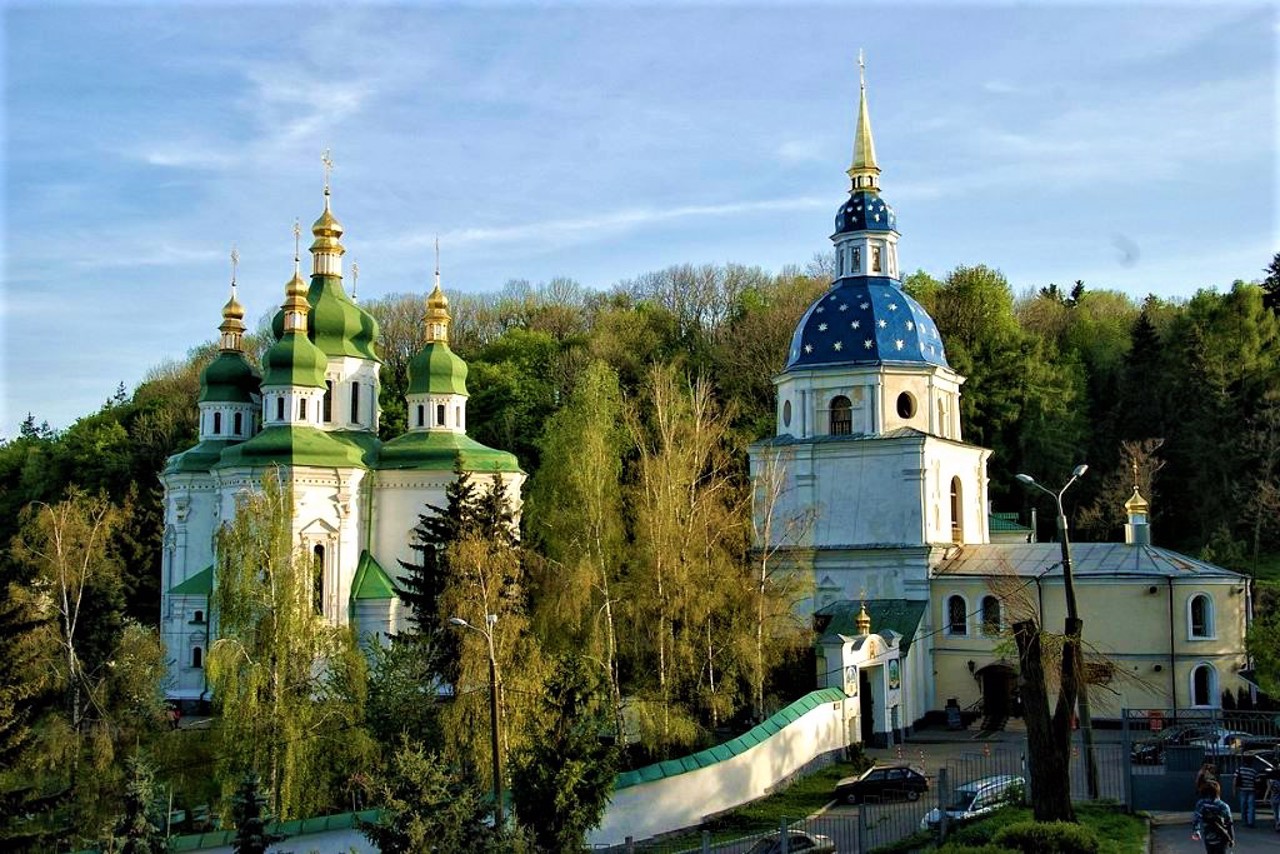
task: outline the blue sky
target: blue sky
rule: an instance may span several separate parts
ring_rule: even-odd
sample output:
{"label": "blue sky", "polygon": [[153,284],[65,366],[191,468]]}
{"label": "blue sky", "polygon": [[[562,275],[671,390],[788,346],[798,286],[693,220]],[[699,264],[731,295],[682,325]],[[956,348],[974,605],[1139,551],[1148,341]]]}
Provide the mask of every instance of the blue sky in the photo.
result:
{"label": "blue sky", "polygon": [[1277,13],[1274,5],[901,4],[263,5],[8,4],[3,14],[5,188],[0,435],[11,434],[28,411],[60,428],[97,408],[123,380],[131,389],[151,367],[215,336],[227,290],[230,247],[239,246],[241,299],[253,320],[278,305],[291,270],[293,220],[311,223],[322,208],[320,151],[332,148],[334,210],[346,227],[347,261],[359,261],[361,299],[429,287],[433,237],[440,234],[446,288],[491,292],[510,279],[566,276],[596,288],[679,262],[738,262],[777,270],[826,250],[834,211],[845,193],[856,105],[858,47],[866,49],[868,86],[884,195],[899,213],[901,267],[940,275],[960,264],[985,263],[1004,270],[1016,292],[1054,282],[1177,297],[1259,276],[1276,249]]}

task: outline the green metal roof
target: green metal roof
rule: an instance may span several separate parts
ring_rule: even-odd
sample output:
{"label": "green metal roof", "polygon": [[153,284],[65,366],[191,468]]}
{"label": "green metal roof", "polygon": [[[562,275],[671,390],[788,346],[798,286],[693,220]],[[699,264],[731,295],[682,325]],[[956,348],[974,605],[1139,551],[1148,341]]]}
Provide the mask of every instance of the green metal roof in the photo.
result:
{"label": "green metal roof", "polygon": [[237,351],[223,350],[201,372],[199,402],[212,402],[253,403],[252,395],[259,392],[261,379],[258,373],[249,363],[243,353]]}
{"label": "green metal roof", "polygon": [[172,595],[195,595],[208,597],[211,593],[214,567],[210,565],[204,569],[167,591]]}
{"label": "green metal roof", "polygon": [[249,440],[232,446],[223,453],[216,467],[221,468],[236,466],[264,467],[268,465],[372,468],[377,455],[378,440],[373,435],[356,431],[326,432],[314,427],[276,425],[265,429]]}
{"label": "green metal roof", "polygon": [[484,446],[464,434],[441,430],[408,432],[382,445],[377,466],[381,470],[453,471],[455,460],[459,461],[463,470],[469,472],[520,472],[519,463],[513,454]]}
{"label": "green metal roof", "polygon": [[810,693],[792,703],[742,735],[727,742],[687,756],[654,764],[620,774],[616,777],[614,787],[615,791],[710,766],[736,756],[761,743],[818,706],[826,703],[846,700],[844,693],[836,688],[825,688]]}
{"label": "green metal roof", "polygon": [[[899,647],[902,657],[906,656],[928,605],[928,601],[919,601],[900,599],[872,599],[865,602],[868,614],[871,619],[871,631],[876,634],[888,629],[900,635]],[[838,636],[854,637],[859,634],[856,625],[856,618],[862,607],[862,601],[842,600],[830,604],[815,612],[815,620],[830,619],[822,630],[819,642],[833,640]]]}
{"label": "green metal roof", "polygon": [[305,334],[295,331],[285,335],[269,349],[264,360],[265,370],[262,387],[294,386],[312,388],[324,388],[327,358],[324,352],[309,340]]}
{"label": "green metal roof", "polygon": [[197,444],[188,450],[169,457],[162,474],[168,474],[209,472],[212,467],[217,464],[224,450],[232,446],[233,442],[229,440],[205,440]]}
{"label": "green metal roof", "polygon": [[408,393],[413,394],[429,393],[467,395],[466,380],[468,369],[466,363],[450,349],[447,343],[442,341],[437,341],[426,344],[410,363]]}
{"label": "green metal roof", "polygon": [[1012,532],[1025,533],[1030,532],[1030,528],[1022,525],[1017,522],[1017,514],[1012,512],[995,512],[990,514],[988,518],[989,524],[989,530],[992,532]]}
{"label": "green metal roof", "polygon": [[397,594],[394,584],[386,572],[366,549],[360,557],[352,584],[351,599],[356,600],[384,600],[396,598]]}

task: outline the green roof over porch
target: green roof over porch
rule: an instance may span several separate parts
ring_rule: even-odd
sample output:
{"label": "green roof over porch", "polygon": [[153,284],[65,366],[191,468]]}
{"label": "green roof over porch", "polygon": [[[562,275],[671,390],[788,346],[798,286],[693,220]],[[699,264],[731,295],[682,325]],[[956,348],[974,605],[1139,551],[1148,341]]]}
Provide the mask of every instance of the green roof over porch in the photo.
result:
{"label": "green roof over porch", "polygon": [[210,565],[169,590],[170,595],[194,595],[208,597],[212,591],[213,566]]}
{"label": "green roof over porch", "polygon": [[[929,602],[900,599],[868,599],[865,603],[871,622],[871,632],[876,634],[890,629],[901,636],[899,647],[903,657],[908,652]],[[863,602],[851,600],[841,600],[830,604],[815,612],[815,626],[822,640],[834,639],[838,635],[852,637],[857,636],[856,618]]]}
{"label": "green roof over porch", "polygon": [[366,549],[361,555],[352,585],[351,600],[381,600],[392,599],[397,596],[394,584],[386,572]]}

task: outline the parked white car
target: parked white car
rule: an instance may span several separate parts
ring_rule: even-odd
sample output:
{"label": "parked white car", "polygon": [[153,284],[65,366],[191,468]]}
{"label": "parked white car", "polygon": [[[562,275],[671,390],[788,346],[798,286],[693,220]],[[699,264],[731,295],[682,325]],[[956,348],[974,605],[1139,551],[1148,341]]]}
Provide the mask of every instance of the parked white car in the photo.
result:
{"label": "parked white car", "polygon": [[[965,783],[957,787],[946,812],[948,822],[965,822],[985,815],[1006,804],[1021,802],[1025,796],[1026,782],[1023,777],[1014,775],[996,775]],[[941,821],[942,812],[936,807],[921,820],[921,830],[935,829]]]}
{"label": "parked white car", "polygon": [[1240,752],[1242,744],[1254,737],[1249,733],[1241,731],[1232,731],[1221,728],[1214,728],[1191,740],[1189,744],[1204,748],[1206,752],[1215,755],[1221,755]]}

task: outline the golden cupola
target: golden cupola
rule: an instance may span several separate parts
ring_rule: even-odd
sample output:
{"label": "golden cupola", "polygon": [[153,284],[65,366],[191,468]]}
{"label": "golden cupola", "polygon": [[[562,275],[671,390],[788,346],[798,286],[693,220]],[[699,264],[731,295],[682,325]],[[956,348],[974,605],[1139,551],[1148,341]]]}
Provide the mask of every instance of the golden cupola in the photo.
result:
{"label": "golden cupola", "polygon": [[423,317],[425,332],[425,339],[427,343],[439,342],[448,343],[448,330],[451,319],[448,308],[448,300],[442,290],[439,266],[439,251],[437,242],[436,253],[436,267],[434,275],[434,286],[426,301],[426,311]]}
{"label": "golden cupola", "polygon": [[871,619],[866,609],[865,600],[862,600],[860,611],[855,619],[856,630],[859,636],[865,636],[871,634]]}

